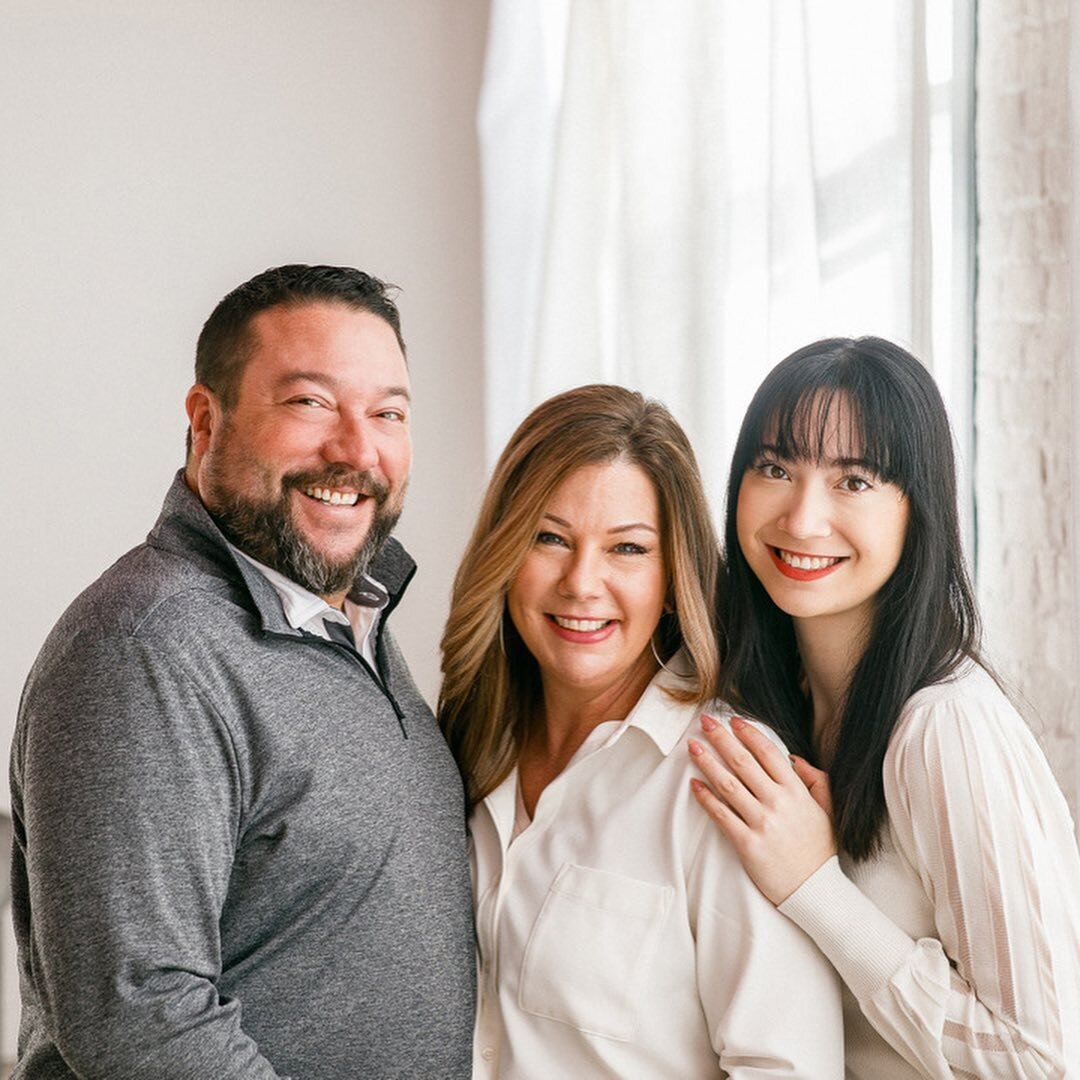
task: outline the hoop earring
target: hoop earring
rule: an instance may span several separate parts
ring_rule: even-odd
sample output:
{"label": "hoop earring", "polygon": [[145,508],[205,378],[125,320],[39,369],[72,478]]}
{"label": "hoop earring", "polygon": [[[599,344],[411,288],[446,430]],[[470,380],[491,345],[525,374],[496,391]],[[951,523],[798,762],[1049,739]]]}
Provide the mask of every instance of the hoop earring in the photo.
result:
{"label": "hoop earring", "polygon": [[655,630],[649,641],[651,650],[654,657],[660,668],[673,675],[680,675],[675,670],[667,666],[661,658],[655,644]]}

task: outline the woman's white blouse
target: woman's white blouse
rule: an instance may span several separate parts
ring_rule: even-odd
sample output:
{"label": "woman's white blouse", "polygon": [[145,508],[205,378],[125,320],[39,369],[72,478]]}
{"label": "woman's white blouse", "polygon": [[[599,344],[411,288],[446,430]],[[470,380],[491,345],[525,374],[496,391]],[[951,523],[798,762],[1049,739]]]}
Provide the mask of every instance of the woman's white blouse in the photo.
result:
{"label": "woman's white blouse", "polygon": [[923,690],[908,702],[886,756],[883,773],[888,814],[884,848],[878,857],[853,867],[831,859],[780,907],[815,939],[845,980],[848,1075],[859,1080],[1080,1078],[1080,858],[1067,806],[1030,731],[986,671],[971,664],[956,680]]}
{"label": "woman's white blouse", "polygon": [[471,821],[479,945],[480,1001],[474,1049],[474,1077],[551,1077],[689,1078],[727,1075],[736,1079],[787,1077],[828,1080],[843,1076],[840,996],[835,974],[807,936],[766,901],[742,870],[737,857],[691,796],[688,779],[695,774],[684,746],[702,709],[673,701],[660,687],[678,682],[661,671],[627,719],[598,726],[565,770],[543,791],[530,825],[514,839],[517,772],[478,805]]}

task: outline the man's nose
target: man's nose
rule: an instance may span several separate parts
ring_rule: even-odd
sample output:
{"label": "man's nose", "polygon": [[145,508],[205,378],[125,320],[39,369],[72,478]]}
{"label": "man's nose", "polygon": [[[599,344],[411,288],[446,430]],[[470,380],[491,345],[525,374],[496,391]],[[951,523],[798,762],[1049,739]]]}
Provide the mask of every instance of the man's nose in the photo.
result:
{"label": "man's nose", "polygon": [[379,462],[378,443],[373,430],[365,417],[342,412],[338,414],[333,427],[323,445],[322,455],[329,464],[345,464],[357,471],[366,471],[374,468]]}

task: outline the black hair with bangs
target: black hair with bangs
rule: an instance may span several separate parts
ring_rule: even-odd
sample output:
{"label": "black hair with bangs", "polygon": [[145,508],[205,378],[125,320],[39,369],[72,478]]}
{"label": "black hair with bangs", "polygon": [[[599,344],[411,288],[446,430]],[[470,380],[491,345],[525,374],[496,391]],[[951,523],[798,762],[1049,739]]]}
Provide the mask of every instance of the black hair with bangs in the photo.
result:
{"label": "black hair with bangs", "polygon": [[792,619],[775,606],[749,566],[739,546],[735,521],[742,478],[764,455],[814,463],[823,460],[826,443],[840,422],[842,454],[903,491],[909,503],[909,522],[898,567],[879,591],[867,645],[855,668],[840,713],[837,738],[829,768],[836,834],[841,848],[858,861],[876,852],[886,815],[882,771],[887,746],[905,701],[919,689],[948,678],[966,657],[980,662],[978,616],[961,549],[952,440],[943,400],[930,374],[910,353],[885,339],[826,339],[804,347],[780,362],[761,384],[746,413],[735,448],[727,492],[725,544],[729,580],[723,607],[726,647],[718,690],[734,708],[771,725],[795,752],[815,762],[811,740],[812,706],[804,687]]}

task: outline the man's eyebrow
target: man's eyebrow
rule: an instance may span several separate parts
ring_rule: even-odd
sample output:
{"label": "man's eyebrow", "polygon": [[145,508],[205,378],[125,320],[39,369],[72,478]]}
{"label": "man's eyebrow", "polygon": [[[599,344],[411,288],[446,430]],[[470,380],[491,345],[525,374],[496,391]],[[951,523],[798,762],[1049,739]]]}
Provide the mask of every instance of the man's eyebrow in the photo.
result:
{"label": "man's eyebrow", "polygon": [[[631,522],[614,526],[606,531],[610,534],[621,533],[636,530],[646,530],[658,535],[657,528],[645,522]],[[543,518],[569,530],[573,528],[571,523],[551,513],[544,513]]]}
{"label": "man's eyebrow", "polygon": [[[312,371],[293,371],[280,375],[275,382],[276,389],[281,390],[294,383],[301,382],[310,382],[337,391],[341,385],[340,380],[324,372]],[[377,388],[374,396],[378,398],[401,397],[407,401],[411,401],[411,394],[408,386],[396,385],[392,385],[384,387]]]}

